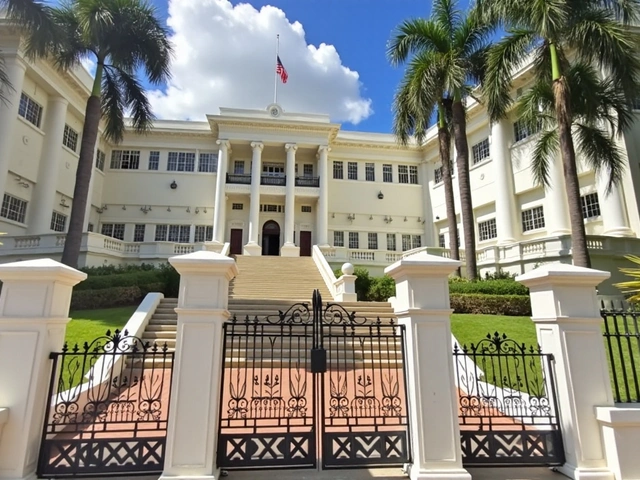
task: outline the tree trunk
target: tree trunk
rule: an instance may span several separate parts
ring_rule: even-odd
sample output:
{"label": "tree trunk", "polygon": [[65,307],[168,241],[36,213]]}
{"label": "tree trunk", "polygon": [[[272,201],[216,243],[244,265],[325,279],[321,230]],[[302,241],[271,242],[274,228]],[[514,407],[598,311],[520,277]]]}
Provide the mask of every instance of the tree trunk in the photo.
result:
{"label": "tree trunk", "polygon": [[[445,195],[445,203],[448,225],[449,246],[452,259],[459,260],[458,234],[453,185],[451,166],[450,150],[451,144],[451,136],[447,126],[440,126],[438,131],[439,147],[439,151],[442,167],[442,172]],[[456,271],[456,275],[460,277],[460,267]]]}
{"label": "tree trunk", "polygon": [[466,112],[461,100],[455,99],[452,106],[452,119],[456,152],[456,160],[460,198],[463,229],[464,233],[466,264],[467,277],[472,280],[477,280],[478,276],[476,253],[475,230],[475,221],[473,211],[469,172],[469,151],[466,133]]}
{"label": "tree trunk", "polygon": [[82,238],[86,207],[91,177],[93,168],[94,152],[98,134],[98,129],[101,116],[101,97],[92,94],[89,98],[87,103],[77,170],[69,226],[62,257],[62,263],[77,269]]}
{"label": "tree trunk", "polygon": [[561,153],[571,226],[573,265],[590,268],[591,264],[587,247],[586,234],[582,210],[575,152],[571,129],[570,94],[565,76],[560,76],[553,84],[553,89],[556,118],[558,126],[560,153]]}

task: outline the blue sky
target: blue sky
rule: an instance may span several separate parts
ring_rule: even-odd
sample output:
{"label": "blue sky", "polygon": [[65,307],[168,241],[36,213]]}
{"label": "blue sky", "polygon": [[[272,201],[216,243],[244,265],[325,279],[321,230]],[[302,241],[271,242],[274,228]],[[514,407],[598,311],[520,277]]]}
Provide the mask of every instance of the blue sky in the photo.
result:
{"label": "blue sky", "polygon": [[[359,73],[361,85],[361,95],[371,99],[371,106],[374,113],[355,125],[344,121],[342,129],[378,132],[390,132],[392,118],[391,105],[393,94],[402,74],[402,68],[391,68],[385,56],[385,46],[394,28],[406,18],[421,16],[428,16],[431,2],[422,0],[281,0],[240,2],[232,0],[234,7],[239,3],[251,3],[257,10],[266,5],[272,5],[284,11],[289,22],[299,21],[304,27],[306,42],[316,46],[322,43],[332,44],[336,49],[344,66]],[[301,73],[296,70],[302,67],[292,63],[286,52],[287,45],[281,43],[281,59],[288,71],[291,81]],[[152,0],[166,20],[168,14],[167,9],[167,0]],[[289,84],[278,87],[285,96]],[[269,79],[271,90],[273,80]],[[235,105],[222,105],[231,107]]]}

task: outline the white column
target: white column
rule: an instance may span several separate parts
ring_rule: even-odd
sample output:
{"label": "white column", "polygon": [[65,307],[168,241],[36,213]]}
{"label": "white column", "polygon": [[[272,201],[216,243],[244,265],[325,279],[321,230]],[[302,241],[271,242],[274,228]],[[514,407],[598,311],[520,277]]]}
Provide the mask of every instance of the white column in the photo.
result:
{"label": "white column", "polygon": [[552,161],[550,165],[549,180],[549,186],[545,188],[544,213],[546,229],[549,236],[557,236],[570,234],[571,230],[569,220],[568,203],[565,186],[562,162],[559,153]]}
{"label": "white column", "polygon": [[238,270],[233,259],[214,252],[198,251],[184,256],[171,257],[169,261],[180,274],[179,296],[177,309],[178,321],[173,379],[168,424],[164,470],[161,478],[181,478],[217,480],[220,476],[216,463],[216,458],[223,347],[223,324],[228,318],[228,283],[237,275]]}
{"label": "white column", "polygon": [[0,438],[0,479],[34,479],[50,380],[52,363],[49,357],[50,352],[60,351],[63,347],[73,286],[85,279],[87,275],[50,259],[41,259],[0,265],[0,279],[3,283],[0,301],[0,406],[9,409],[9,416]]}
{"label": "white column", "polygon": [[47,112],[44,127],[45,134],[38,170],[37,182],[34,188],[32,200],[33,207],[28,229],[28,234],[41,234],[50,233],[51,219],[54,207],[58,180],[59,163],[62,153],[62,144],[67,112],[68,101],[61,97],[52,97],[47,103]]}
{"label": "white column", "polygon": [[281,250],[281,256],[299,256],[299,247],[295,247],[294,238],[295,202],[295,157],[297,148],[297,144],[286,144],[285,148],[287,156],[286,161],[286,187],[285,210],[285,242]]}
{"label": "white column", "polygon": [[602,322],[595,287],[610,277],[610,273],[566,264],[554,264],[538,268],[516,279],[530,289],[532,309],[532,319],[536,325],[537,337],[543,352],[554,356],[556,386],[566,462],[559,470],[572,479],[613,480],[613,474],[607,467],[602,436],[596,417],[596,406],[613,406],[611,385],[602,332]]}
{"label": "white column", "polygon": [[492,124],[490,139],[490,152],[493,165],[495,181],[495,207],[498,244],[502,245],[515,242],[517,237],[517,228],[519,224],[516,220],[516,210],[510,152],[508,147],[510,136],[510,124],[504,119]]}
{"label": "white column", "polygon": [[316,239],[318,246],[328,247],[328,205],[329,197],[328,184],[329,180],[328,175],[328,153],[330,150],[329,146],[323,145],[318,148],[318,173],[320,185],[320,192],[317,205],[316,224]]}
{"label": "white column", "polygon": [[596,174],[596,184],[601,213],[601,217],[603,221],[604,230],[603,234],[613,236],[633,236],[634,234],[628,226],[628,223],[621,185],[615,186],[609,191],[607,190],[609,179],[609,172],[602,169]]}
{"label": "white column", "polygon": [[396,283],[396,299],[394,309],[400,323],[406,327],[408,400],[412,446],[413,463],[410,467],[410,480],[471,480],[470,474],[463,468],[458,415],[458,405],[452,358],[450,316],[452,312],[449,299],[448,278],[459,266],[461,262],[423,253],[402,259],[385,269],[385,273],[393,277]]}
{"label": "white column", "polygon": [[220,147],[219,149],[215,199],[214,212],[213,235],[213,243],[224,244],[225,237],[226,194],[225,190],[226,182],[226,177],[228,165],[228,154],[230,147],[230,142],[227,140],[218,140],[217,143]]}
{"label": "white column", "polygon": [[5,69],[9,80],[14,90],[12,90],[5,86],[2,87],[2,92],[7,101],[0,103],[0,199],[3,195],[5,190],[12,150],[15,142],[14,133],[14,126],[16,122],[23,85],[26,68],[26,64],[18,56],[4,56],[5,64]]}
{"label": "white column", "polygon": [[251,146],[253,150],[252,160],[251,177],[250,209],[249,222],[249,236],[247,245],[244,248],[244,253],[248,255],[261,255],[261,248],[258,243],[259,225],[260,199],[261,169],[261,156],[264,146],[263,142],[252,142]]}

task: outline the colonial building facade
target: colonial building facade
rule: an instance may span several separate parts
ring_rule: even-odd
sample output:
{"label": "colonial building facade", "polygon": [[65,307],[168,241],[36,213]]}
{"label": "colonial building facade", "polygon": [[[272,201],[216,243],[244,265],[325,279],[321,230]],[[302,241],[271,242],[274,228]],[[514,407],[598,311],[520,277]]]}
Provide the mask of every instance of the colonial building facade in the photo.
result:
{"label": "colonial building facade", "polygon": [[[393,135],[343,130],[326,115],[288,112],[285,106],[275,104],[253,110],[226,108],[199,121],[159,120],[146,136],[129,132],[118,146],[100,138],[96,150],[81,258],[84,265],[164,261],[170,256],[209,246],[244,255],[311,255],[315,244],[333,266],[348,261],[380,271],[407,251],[421,248],[447,255],[448,242],[444,192],[435,128],[428,135],[424,145],[400,146]],[[84,68],[62,73],[43,61],[27,62],[18,49],[19,38],[0,25],[3,33],[0,50],[14,90],[5,89],[6,103],[0,105],[0,185],[3,197],[0,212],[0,230],[7,233],[0,254],[3,261],[61,254],[70,213],[85,105],[92,79]],[[472,191],[479,266],[484,273],[499,268],[519,273],[547,261],[570,261],[571,247],[569,218],[561,164],[556,162],[551,172],[551,185],[547,190],[534,182],[529,163],[537,135],[512,117],[491,125],[481,104],[468,104],[468,132]],[[615,270],[625,253],[639,250],[640,132],[636,127],[618,141],[629,160],[622,184],[607,193],[607,175],[597,175],[582,161],[579,166],[583,213],[595,266]],[[518,73],[514,87],[516,96],[525,90],[530,79],[529,66]],[[453,188],[458,191],[456,171]],[[460,211],[456,192],[456,211]]]}

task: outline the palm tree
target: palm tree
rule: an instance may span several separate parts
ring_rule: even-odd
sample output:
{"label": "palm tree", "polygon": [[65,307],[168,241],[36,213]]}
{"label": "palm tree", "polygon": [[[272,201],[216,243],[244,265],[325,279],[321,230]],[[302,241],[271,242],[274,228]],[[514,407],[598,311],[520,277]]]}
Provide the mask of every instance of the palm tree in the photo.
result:
{"label": "palm tree", "polygon": [[[483,90],[491,120],[497,120],[506,116],[512,102],[509,94],[513,72],[525,63],[533,61],[537,82],[533,89],[544,90],[544,95],[534,92],[520,103],[529,102],[539,96],[549,98],[547,125],[553,124],[553,130],[548,128],[540,138],[533,163],[534,176],[547,186],[551,151],[559,148],[567,193],[572,235],[573,264],[590,268],[585,229],[582,213],[577,170],[575,135],[578,141],[578,148],[592,167],[597,170],[605,169],[610,175],[610,187],[620,182],[623,167],[615,148],[615,144],[602,125],[608,122],[616,134],[628,127],[632,101],[639,94],[640,62],[637,57],[638,35],[629,30],[628,25],[640,18],[638,2],[622,0],[561,0],[533,2],[529,0],[484,0],[482,11],[487,21],[507,27],[507,35],[493,46],[487,57],[487,70]],[[588,82],[624,101],[598,103],[604,100],[600,94],[588,95],[584,90]],[[535,115],[529,115],[528,121],[540,122]],[[602,72],[606,80],[599,82],[598,72]]]}
{"label": "palm tree", "polygon": [[93,85],[86,107],[69,227],[61,262],[73,267],[77,267],[90,180],[93,167],[93,158],[100,121],[104,120],[104,132],[107,140],[118,143],[122,140],[125,129],[125,112],[131,112],[131,125],[138,133],[150,130],[154,118],[144,89],[136,75],[142,70],[152,84],[160,84],[170,78],[169,66],[172,49],[169,43],[166,29],[161,25],[155,8],[143,0],[72,0],[57,7],[51,8],[49,14],[57,31],[63,32],[62,36],[53,38],[49,32],[39,30],[28,32],[27,51],[37,55],[50,55],[56,66],[61,69],[69,69],[79,64],[83,59],[90,58],[95,61],[96,69]]}
{"label": "palm tree", "polygon": [[425,88],[424,95],[429,98],[428,104],[435,105],[443,98],[451,98],[451,121],[456,151],[456,162],[459,178],[459,186],[466,255],[467,275],[473,280],[478,278],[476,253],[475,230],[469,174],[469,150],[466,134],[466,112],[465,103],[472,90],[482,79],[486,52],[489,44],[492,28],[481,20],[474,6],[465,14],[458,9],[456,0],[434,0],[431,16],[427,19],[414,19],[403,22],[397,29],[388,47],[388,55],[392,64],[397,65],[406,62],[409,57],[418,58],[424,63],[422,82]]}
{"label": "palm tree", "polygon": [[[396,137],[402,145],[407,145],[412,135],[420,146],[424,143],[431,116],[436,109],[437,111],[439,156],[441,162],[445,196],[445,203],[448,225],[449,242],[452,259],[459,259],[458,233],[453,186],[451,163],[451,141],[450,122],[451,100],[443,97],[441,91],[439,102],[436,94],[431,95],[430,90],[433,84],[429,83],[429,78],[425,78],[423,68],[429,68],[429,62],[423,62],[423,55],[419,54],[410,62],[394,100],[393,109],[394,113],[393,130]],[[437,106],[432,103],[435,98]],[[457,269],[458,277],[461,271]]]}

